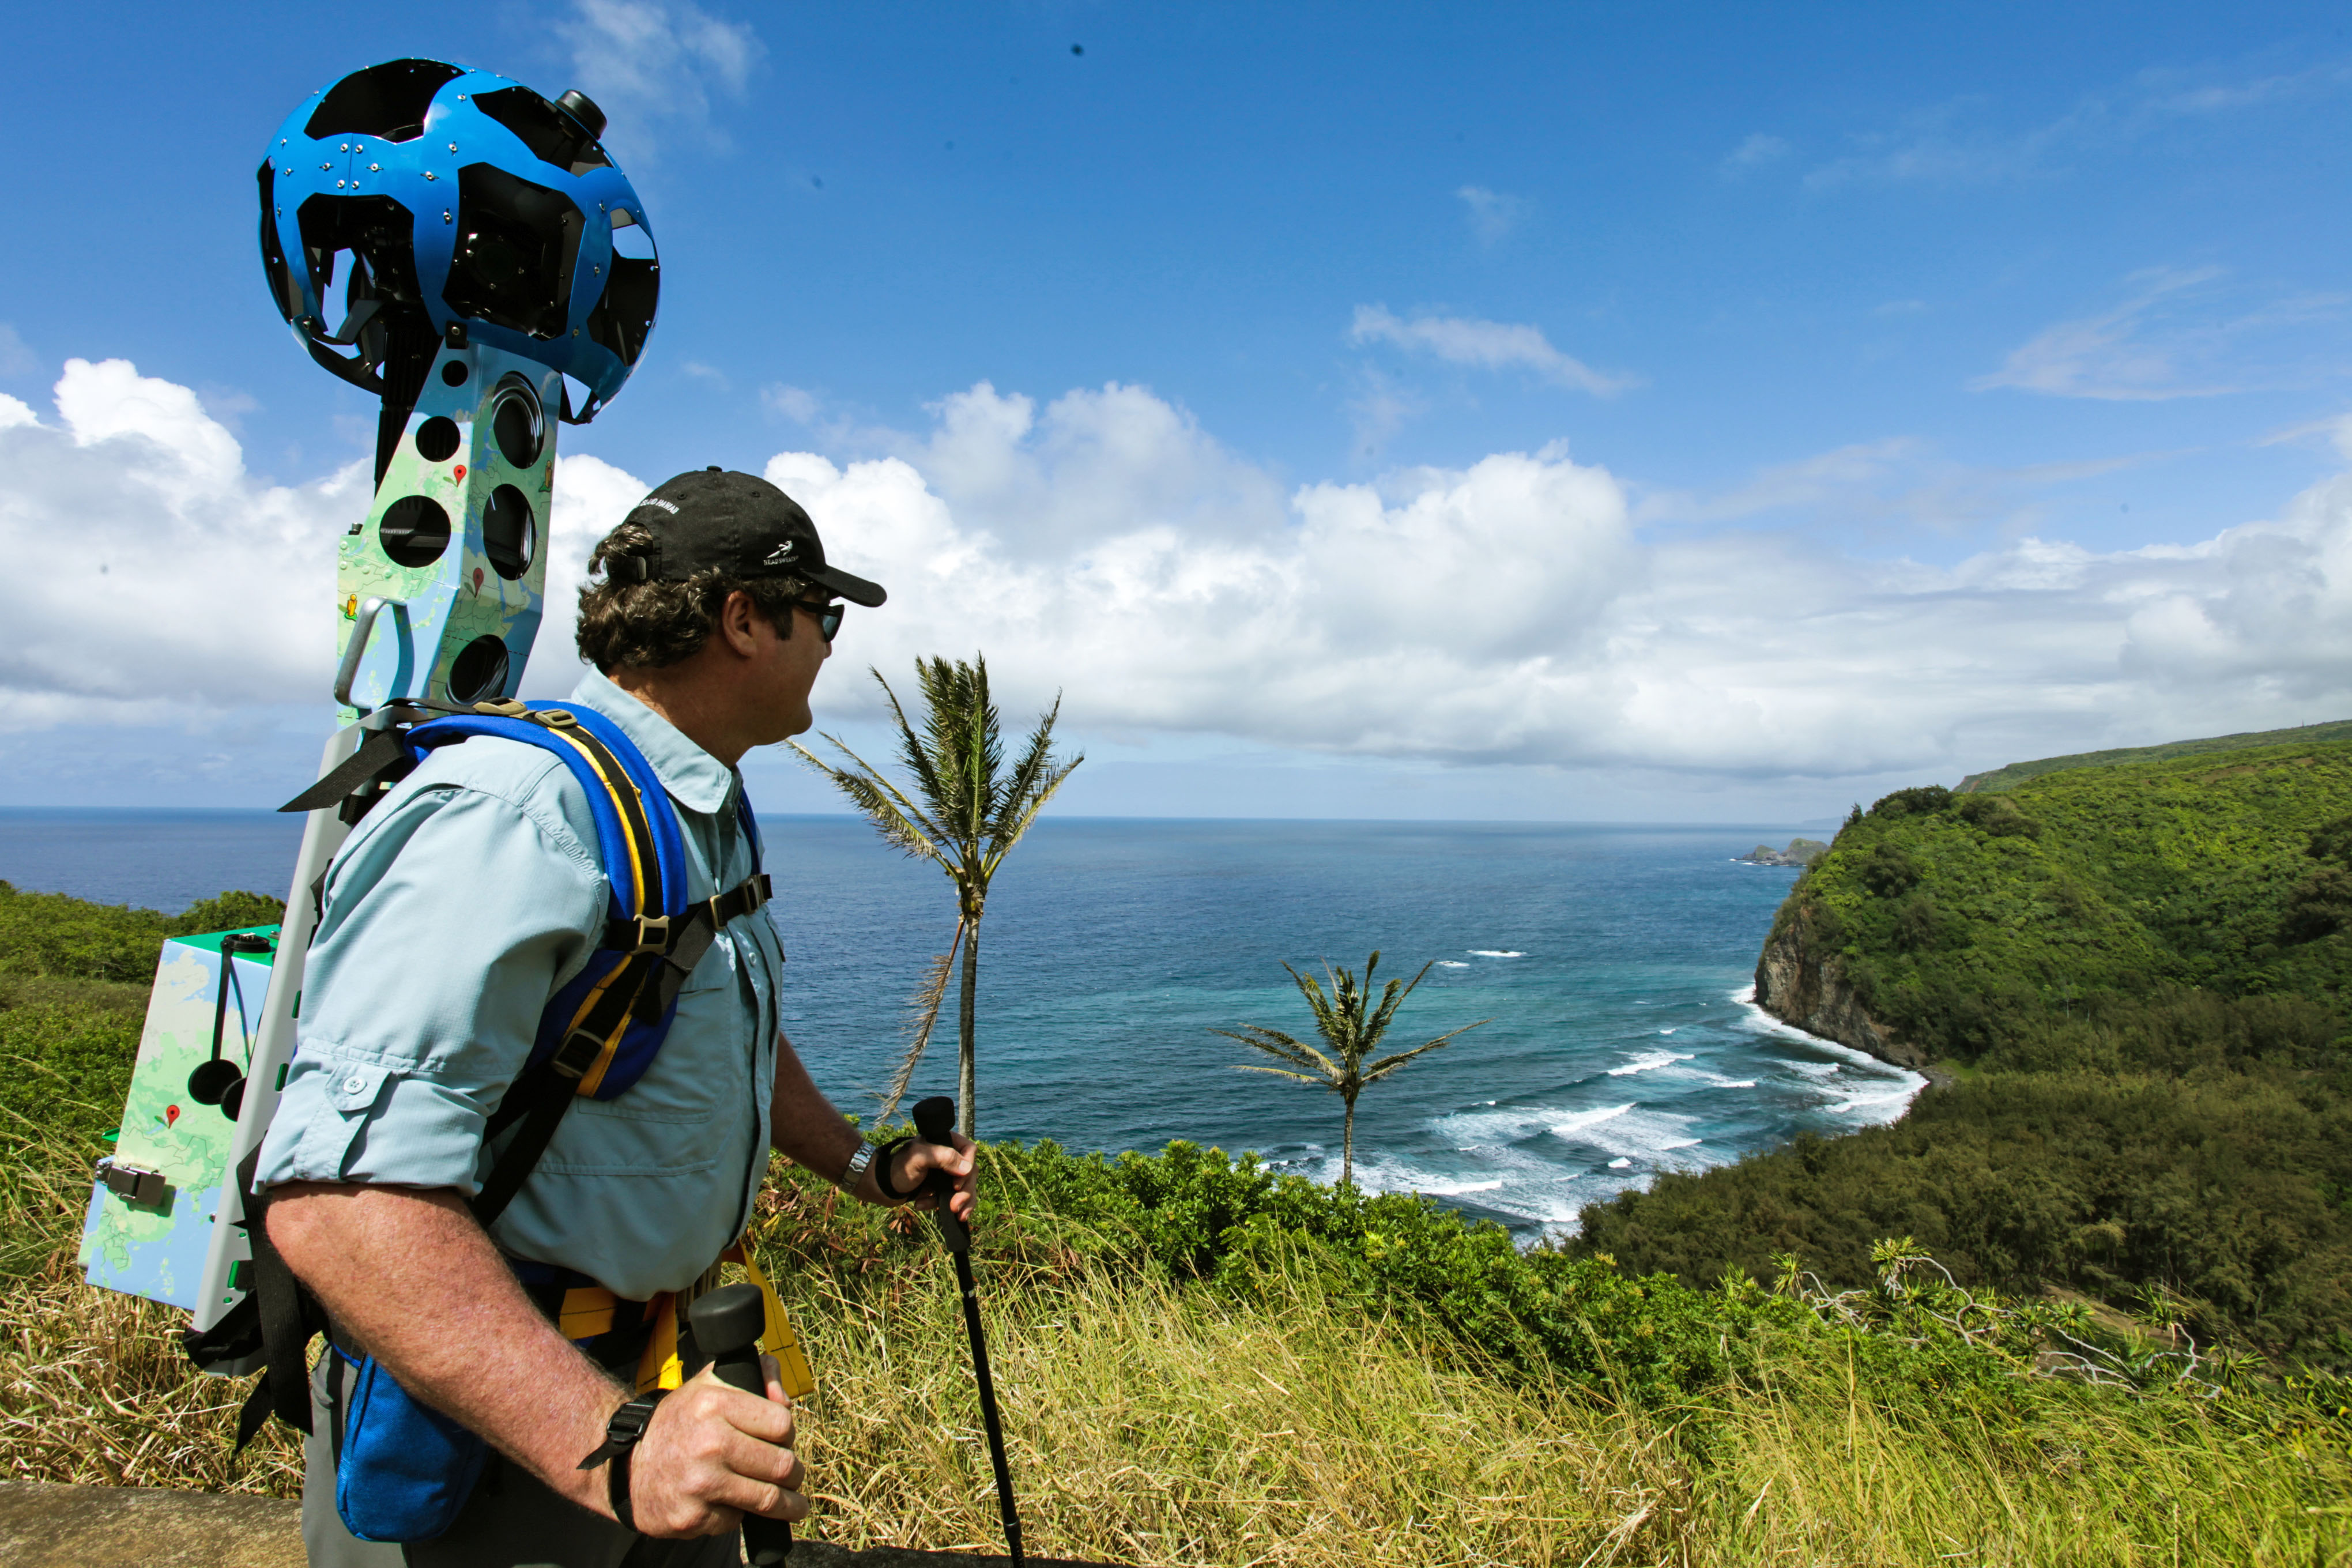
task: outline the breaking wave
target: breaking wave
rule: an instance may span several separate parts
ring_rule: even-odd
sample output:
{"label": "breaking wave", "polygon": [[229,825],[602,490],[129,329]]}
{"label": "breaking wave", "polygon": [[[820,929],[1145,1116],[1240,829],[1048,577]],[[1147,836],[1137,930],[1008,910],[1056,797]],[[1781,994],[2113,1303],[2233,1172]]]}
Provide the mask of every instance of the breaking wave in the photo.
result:
{"label": "breaking wave", "polygon": [[1659,1051],[1642,1054],[1630,1059],[1625,1065],[1607,1069],[1607,1076],[1618,1077],[1628,1076],[1694,1059],[1690,1054]]}

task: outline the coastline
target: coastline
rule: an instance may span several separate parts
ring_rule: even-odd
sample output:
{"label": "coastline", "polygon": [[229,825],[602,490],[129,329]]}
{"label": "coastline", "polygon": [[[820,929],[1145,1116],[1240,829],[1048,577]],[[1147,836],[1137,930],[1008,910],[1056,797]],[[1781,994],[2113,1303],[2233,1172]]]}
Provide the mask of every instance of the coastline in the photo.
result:
{"label": "coastline", "polygon": [[1758,1031],[1800,1040],[1814,1048],[1880,1069],[1894,1068],[1906,1080],[1901,1089],[1884,1095],[1858,1096],[1833,1110],[1859,1110],[1866,1105],[1884,1105],[1900,1096],[1901,1107],[1894,1115],[1857,1122],[1853,1131],[1865,1125],[1892,1125],[1901,1122],[1922,1091],[1955,1081],[1949,1072],[1927,1064],[1919,1066],[1891,1060],[1875,1053],[1811,1032],[1780,1016],[1758,999],[1758,986],[1753,983],[1729,994],[1732,1001],[1749,1010],[1748,1026]]}

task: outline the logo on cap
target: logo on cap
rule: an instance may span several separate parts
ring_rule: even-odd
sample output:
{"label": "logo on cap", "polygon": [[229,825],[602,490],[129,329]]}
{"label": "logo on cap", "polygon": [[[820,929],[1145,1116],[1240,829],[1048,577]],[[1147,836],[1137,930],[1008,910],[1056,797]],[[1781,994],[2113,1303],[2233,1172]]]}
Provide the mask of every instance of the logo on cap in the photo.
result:
{"label": "logo on cap", "polygon": [[673,515],[677,515],[679,511],[678,506],[671,500],[655,496],[648,496],[639,503],[641,507],[646,506],[656,507]]}
{"label": "logo on cap", "polygon": [[795,554],[796,542],[788,540],[779,544],[763,561],[761,564],[770,565],[788,564]]}

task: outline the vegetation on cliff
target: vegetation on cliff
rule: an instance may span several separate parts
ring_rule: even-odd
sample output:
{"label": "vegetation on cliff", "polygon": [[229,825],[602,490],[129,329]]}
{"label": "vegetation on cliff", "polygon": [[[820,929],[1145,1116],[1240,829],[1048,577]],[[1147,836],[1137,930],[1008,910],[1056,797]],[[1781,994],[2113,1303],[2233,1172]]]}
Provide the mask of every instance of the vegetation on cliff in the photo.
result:
{"label": "vegetation on cliff", "polygon": [[1940,1061],[1956,1081],[1927,1091],[1901,1125],[1796,1145],[1586,1210],[1584,1238],[1637,1268],[1712,1280],[1729,1267],[1762,1278],[1775,1252],[1794,1250],[1834,1281],[1867,1279],[1873,1237],[1914,1234],[1965,1281],[2021,1292],[2065,1286],[2128,1308],[2158,1305],[2203,1334],[2230,1334],[2276,1357],[2352,1364],[2352,1047],[2346,1018],[2352,938],[2352,743],[2269,747],[2040,774],[2001,793],[1904,789],[1856,816],[1792,889],[1769,940],[1759,999],[1795,1020],[1900,1059]]}
{"label": "vegetation on cliff", "polygon": [[2030,778],[2051,773],[2087,767],[2166,760],[2171,758],[2284,745],[2352,740],[2352,719],[2269,731],[2247,732],[2133,748],[2123,748],[2037,759],[1964,777],[1956,793],[1989,792],[2011,788]]}
{"label": "vegetation on cliff", "polygon": [[[1078,1156],[1051,1146],[988,1145],[975,1254],[1030,1546],[1052,1557],[1171,1563],[1753,1563],[2326,1561],[2346,1542],[2333,1507],[2352,1482],[2352,1388],[2332,1378],[2276,1384],[2163,1338],[2099,1325],[2086,1310],[1955,1290],[1915,1245],[1880,1247],[1864,1289],[1844,1293],[1793,1272],[1690,1287],[1565,1248],[1517,1249],[1505,1233],[1416,1198],[1323,1187],[1181,1142],[1153,1155]],[[182,1314],[82,1286],[74,1256],[95,1156],[137,1038],[140,987],[102,978],[152,960],[158,918],[56,900],[27,908],[0,885],[0,932],[12,909],[47,927],[47,958],[0,953],[0,1227],[13,1241],[0,1291],[0,1460],[16,1479],[276,1491],[299,1489],[300,1450],[275,1426],[236,1462],[233,1427],[247,1385],[195,1375],[173,1343]],[[819,1486],[811,1540],[971,1551],[996,1525],[951,1274],[923,1225],[857,1205],[780,1159],[754,1215],[754,1244],[793,1310],[820,1380],[803,1413],[803,1450]]]}

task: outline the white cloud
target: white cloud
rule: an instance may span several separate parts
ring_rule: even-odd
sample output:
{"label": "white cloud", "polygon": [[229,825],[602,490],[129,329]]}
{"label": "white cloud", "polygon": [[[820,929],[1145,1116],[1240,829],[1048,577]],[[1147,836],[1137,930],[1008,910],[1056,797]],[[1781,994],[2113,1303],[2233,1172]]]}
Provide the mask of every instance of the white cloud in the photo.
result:
{"label": "white cloud", "polygon": [[1118,384],[1067,393],[1041,410],[1024,395],[1003,395],[984,381],[930,407],[937,422],[928,438],[892,440],[887,447],[922,473],[965,529],[986,537],[995,548],[1024,559],[1085,552],[1100,542],[1158,532],[1207,540],[1259,534],[1284,522],[1285,491],[1272,474],[1231,454],[1202,430],[1189,413],[1139,386]]}
{"label": "white cloud", "polygon": [[1727,171],[1743,171],[1778,161],[1792,152],[1791,144],[1781,137],[1756,132],[1748,136],[1723,162]]}
{"label": "white cloud", "polygon": [[1386,342],[1412,352],[1430,353],[1445,362],[1487,369],[1524,368],[1561,385],[1607,397],[1638,383],[1635,378],[1605,374],[1555,348],[1538,326],[1423,313],[1407,321],[1381,306],[1358,306],[1349,334],[1350,342]]}
{"label": "white cloud", "polygon": [[1492,246],[1508,235],[1523,216],[1526,205],[1521,197],[1475,185],[1464,185],[1455,194],[1465,205],[1473,232],[1483,245]]}
{"label": "white cloud", "polygon": [[184,386],[140,375],[128,362],[68,360],[54,391],[55,421],[43,421],[15,398],[0,405],[0,526],[11,568],[0,579],[0,731],[66,722],[147,722],[173,709],[219,709],[325,692],[332,630],[332,539],[367,506],[367,466],[361,462],[303,487],[264,486],[245,471],[238,444]]}
{"label": "white cloud", "polygon": [[[873,717],[862,665],[902,671],[918,654],[986,650],[1010,712],[1029,710],[1062,689],[1073,732],[1207,736],[1334,755],[1662,771],[1717,782],[1780,776],[1940,775],[2021,756],[2343,716],[2352,660],[2352,474],[2315,486],[2273,521],[2221,529],[2199,545],[2107,552],[2029,537],[1948,568],[1850,558],[1795,532],[1645,537],[1618,477],[1555,451],[1493,454],[1459,468],[1405,470],[1374,484],[1281,485],[1147,391],[1116,384],[1038,404],[982,384],[943,401],[896,454],[855,460],[786,451],[766,468],[818,518],[832,557],[890,587],[884,610],[855,613],[818,697],[828,723]],[[329,667],[333,540],[368,502],[363,464],[303,487],[262,485],[192,394],[121,363],[68,363],[50,417],[0,401],[0,729],[145,724],[209,711],[221,746],[257,704],[319,703]],[[589,544],[644,492],[645,481],[593,457],[562,458],[551,531],[550,612],[530,689],[563,690],[572,668],[562,631]],[[1818,505],[1841,483],[1874,484],[1919,455],[1887,442],[1760,474],[1742,504]]]}
{"label": "white cloud", "polygon": [[2125,279],[2134,289],[2121,303],[2098,315],[2055,323],[2011,353],[2000,370],[1971,380],[1971,390],[2010,388],[2056,395],[2129,402],[2212,395],[2310,382],[2332,372],[2332,365],[2311,362],[2313,327],[2342,319],[2345,297],[2301,294],[2250,301],[2240,292],[2218,287],[2226,270],[2208,266],[2193,269],[2150,268]]}
{"label": "white cloud", "polygon": [[740,100],[767,51],[751,23],[722,21],[685,0],[572,0],[571,17],[552,22],[552,29],[566,48],[575,85],[605,110],[619,145],[648,155],[654,146],[652,129],[660,122],[672,122],[724,143],[710,123],[714,99]]}

